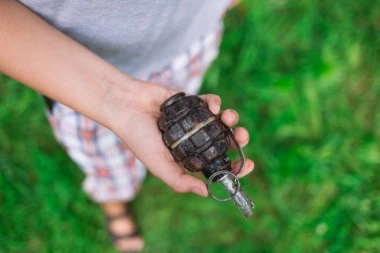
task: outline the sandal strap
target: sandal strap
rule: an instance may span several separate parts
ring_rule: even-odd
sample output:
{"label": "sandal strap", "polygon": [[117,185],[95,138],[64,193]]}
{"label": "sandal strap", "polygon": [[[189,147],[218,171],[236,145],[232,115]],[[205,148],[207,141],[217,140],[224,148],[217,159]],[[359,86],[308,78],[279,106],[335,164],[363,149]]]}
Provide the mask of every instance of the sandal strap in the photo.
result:
{"label": "sandal strap", "polygon": [[139,231],[137,230],[133,231],[132,233],[119,235],[112,233],[109,229],[108,231],[109,235],[113,240],[114,241],[118,241],[124,239],[129,239],[134,237],[139,236]]}
{"label": "sandal strap", "polygon": [[139,234],[139,233],[138,229],[136,229],[130,233],[126,234],[122,234],[120,235],[116,234],[112,231],[109,228],[109,223],[110,223],[118,219],[129,217],[131,216],[131,212],[130,209],[126,209],[125,211],[117,215],[111,216],[105,216],[105,217],[107,224],[107,228],[109,236],[111,237],[113,241],[121,240],[122,239],[126,239],[138,236]]}
{"label": "sandal strap", "polygon": [[107,216],[106,214],[105,218],[107,222],[108,223],[121,218],[128,217],[132,214],[131,213],[129,209],[126,210],[121,213],[117,215],[111,216]]}

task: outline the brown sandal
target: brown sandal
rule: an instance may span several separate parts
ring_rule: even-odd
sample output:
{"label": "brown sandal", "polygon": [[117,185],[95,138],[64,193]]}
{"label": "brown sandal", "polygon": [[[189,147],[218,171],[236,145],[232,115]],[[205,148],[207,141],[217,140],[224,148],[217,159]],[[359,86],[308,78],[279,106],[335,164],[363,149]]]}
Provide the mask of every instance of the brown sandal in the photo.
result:
{"label": "brown sandal", "polygon": [[[111,231],[110,224],[115,221],[119,219],[125,218],[129,218],[131,217],[131,213],[129,209],[128,209],[120,214],[113,216],[107,216],[105,217],[107,228],[108,234],[110,238],[113,242],[116,247],[117,242],[124,239],[130,239],[136,237],[140,237],[139,229],[135,228],[131,233],[125,234],[116,234],[115,232]],[[140,251],[127,250],[125,251],[119,251],[122,253],[133,253],[142,252]]]}

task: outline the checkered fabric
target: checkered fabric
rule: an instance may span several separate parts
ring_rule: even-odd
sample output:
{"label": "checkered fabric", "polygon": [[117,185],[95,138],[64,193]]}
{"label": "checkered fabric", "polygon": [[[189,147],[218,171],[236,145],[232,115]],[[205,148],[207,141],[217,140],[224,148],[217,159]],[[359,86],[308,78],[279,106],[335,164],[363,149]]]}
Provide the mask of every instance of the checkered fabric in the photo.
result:
{"label": "checkered fabric", "polygon": [[[83,183],[84,191],[96,202],[123,201],[131,201],[137,193],[146,174],[146,170],[143,165],[126,147],[115,134],[108,129],[84,116],[70,108],[62,104],[55,102],[51,111],[48,112],[48,117],[56,138],[64,147],[69,155],[79,166],[85,174],[85,179]],[[208,67],[218,54],[222,24],[215,31],[201,38],[192,44],[186,52],[177,56],[166,66],[155,72],[138,78],[191,94],[195,94],[199,90],[203,76]]]}

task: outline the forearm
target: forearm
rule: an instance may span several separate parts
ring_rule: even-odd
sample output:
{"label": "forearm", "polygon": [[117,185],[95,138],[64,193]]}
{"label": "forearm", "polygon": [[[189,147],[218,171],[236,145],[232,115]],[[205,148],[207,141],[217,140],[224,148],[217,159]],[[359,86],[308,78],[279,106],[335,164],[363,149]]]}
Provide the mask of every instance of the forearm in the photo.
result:
{"label": "forearm", "polygon": [[117,117],[112,111],[112,106],[133,104],[136,97],[144,88],[139,81],[126,75],[79,44],[47,23],[17,1],[11,0],[0,0],[0,46],[1,50],[0,59],[0,71],[18,80],[28,86],[50,97],[63,103],[102,124],[109,127],[108,123],[111,117]]}

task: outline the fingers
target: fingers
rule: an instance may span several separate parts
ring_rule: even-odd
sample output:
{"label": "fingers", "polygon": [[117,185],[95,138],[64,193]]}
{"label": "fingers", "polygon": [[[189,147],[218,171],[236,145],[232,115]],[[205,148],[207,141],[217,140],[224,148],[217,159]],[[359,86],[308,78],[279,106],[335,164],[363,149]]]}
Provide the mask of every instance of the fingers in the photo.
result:
{"label": "fingers", "polygon": [[173,190],[178,193],[189,192],[191,192],[198,195],[203,197],[207,197],[208,193],[207,188],[205,184],[202,180],[198,179],[193,176],[183,173],[182,175],[177,178],[174,185],[172,185]]}
{"label": "fingers", "polygon": [[207,94],[209,95],[202,95],[200,96],[208,105],[211,112],[216,115],[219,114],[221,106],[221,102],[222,102],[220,97],[216,95],[212,94]]}
{"label": "fingers", "polygon": [[[249,134],[246,128],[240,127],[236,127],[238,128],[234,129],[234,137],[236,141],[237,141],[241,148],[247,145],[249,141]],[[233,143],[232,141],[231,143]]]}
{"label": "fingers", "polygon": [[232,109],[228,109],[222,112],[221,119],[225,125],[231,127],[238,123],[239,117],[238,113],[234,110]]}
{"label": "fingers", "polygon": [[[216,95],[212,94],[208,94],[206,95],[201,95],[200,97],[207,103],[210,110],[214,115],[219,114],[222,102],[220,97]],[[222,112],[221,118],[224,124],[231,127],[238,123],[239,117],[238,113],[234,110],[230,109],[228,109]]]}
{"label": "fingers", "polygon": [[[238,123],[239,117],[238,113],[234,110],[230,109],[224,110],[221,116],[221,119],[226,126],[232,127]],[[247,145],[249,141],[249,134],[247,130],[245,128],[241,127],[237,127],[234,131],[234,135],[235,139],[241,147],[243,147]]]}
{"label": "fingers", "polygon": [[[254,167],[254,162],[252,160],[248,159],[246,159],[245,162],[245,166],[241,172],[240,173],[239,177],[243,177],[253,171]],[[235,174],[239,171],[241,163],[241,161],[235,161],[231,163],[232,168],[232,172]]]}

